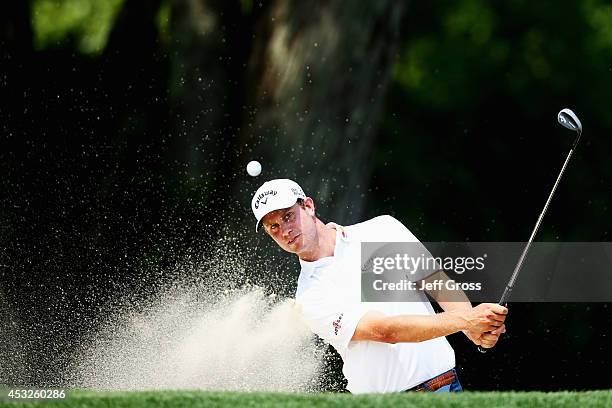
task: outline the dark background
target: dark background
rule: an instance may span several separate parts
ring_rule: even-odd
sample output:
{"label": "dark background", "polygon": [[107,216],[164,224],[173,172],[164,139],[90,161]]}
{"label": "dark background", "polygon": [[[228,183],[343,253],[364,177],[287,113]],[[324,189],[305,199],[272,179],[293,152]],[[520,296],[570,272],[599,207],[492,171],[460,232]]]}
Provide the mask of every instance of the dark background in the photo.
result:
{"label": "dark background", "polygon": [[[422,241],[526,241],[574,137],[555,123],[559,109],[570,106],[584,122],[584,136],[538,234],[541,241],[608,241],[612,225],[609,207],[612,179],[609,101],[612,83],[612,6],[602,1],[523,1],[359,2],[220,1],[34,0],[5,3],[0,14],[0,142],[0,321],[3,325],[0,353],[0,383],[11,383],[15,366],[24,367],[19,382],[36,385],[53,384],[61,370],[59,363],[113,306],[127,299],[147,298],[189,268],[204,277],[225,267],[209,264],[215,250],[242,258],[248,267],[236,274],[233,283],[254,282],[284,296],[292,296],[298,269],[296,260],[279,252],[265,236],[253,234],[250,196],[265,178],[294,177],[317,203],[320,218],[348,224],[388,212],[404,222]],[[609,388],[610,305],[600,304],[511,304],[507,334],[494,351],[483,356],[461,335],[450,336],[466,388],[540,390]],[[262,177],[247,177],[244,165],[254,159],[262,161]],[[338,360],[329,370],[339,379]]]}

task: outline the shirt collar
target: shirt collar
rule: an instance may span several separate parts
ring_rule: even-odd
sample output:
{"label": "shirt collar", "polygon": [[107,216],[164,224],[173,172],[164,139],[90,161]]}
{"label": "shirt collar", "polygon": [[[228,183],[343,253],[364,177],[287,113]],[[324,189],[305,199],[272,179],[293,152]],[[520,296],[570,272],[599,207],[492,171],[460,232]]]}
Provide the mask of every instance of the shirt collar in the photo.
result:
{"label": "shirt collar", "polygon": [[336,238],[334,250],[334,255],[327,257],[321,258],[317,260],[311,262],[300,259],[299,260],[301,267],[302,272],[306,274],[309,278],[315,270],[322,267],[329,265],[334,259],[340,250],[340,246],[344,243],[349,242],[349,236],[344,227],[332,222],[325,225],[333,228],[336,230]]}
{"label": "shirt collar", "polygon": [[326,226],[334,228],[337,232],[336,237],[337,238],[336,243],[336,248],[338,244],[338,239],[339,237],[341,241],[347,242],[349,241],[349,237],[347,231],[346,233],[346,229],[342,226],[333,222],[329,222],[331,223],[326,224]]}

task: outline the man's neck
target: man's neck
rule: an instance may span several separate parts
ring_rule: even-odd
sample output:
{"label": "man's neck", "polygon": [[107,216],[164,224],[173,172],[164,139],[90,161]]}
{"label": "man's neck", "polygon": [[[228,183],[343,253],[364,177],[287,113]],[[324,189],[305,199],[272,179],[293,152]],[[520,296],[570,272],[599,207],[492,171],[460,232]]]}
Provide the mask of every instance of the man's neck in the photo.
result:
{"label": "man's neck", "polygon": [[310,251],[306,251],[297,255],[302,261],[312,262],[327,257],[333,256],[336,242],[336,230],[333,228],[326,225],[318,219],[316,221],[317,234],[318,238],[317,245]]}

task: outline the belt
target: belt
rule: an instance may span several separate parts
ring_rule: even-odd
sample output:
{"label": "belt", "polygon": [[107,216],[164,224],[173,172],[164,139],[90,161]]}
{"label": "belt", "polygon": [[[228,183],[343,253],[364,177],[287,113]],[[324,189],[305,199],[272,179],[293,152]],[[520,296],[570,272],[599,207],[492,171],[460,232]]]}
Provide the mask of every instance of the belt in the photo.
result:
{"label": "belt", "polygon": [[455,368],[450,370],[439,375],[416,386],[408,390],[405,392],[415,391],[420,392],[427,391],[432,392],[437,390],[445,386],[449,385],[453,383],[457,377]]}

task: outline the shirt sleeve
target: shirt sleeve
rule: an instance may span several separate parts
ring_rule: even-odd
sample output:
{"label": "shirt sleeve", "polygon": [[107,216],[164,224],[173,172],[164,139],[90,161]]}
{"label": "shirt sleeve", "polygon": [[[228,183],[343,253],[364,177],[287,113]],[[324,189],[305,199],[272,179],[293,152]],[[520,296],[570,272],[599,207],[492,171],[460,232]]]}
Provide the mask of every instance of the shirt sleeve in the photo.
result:
{"label": "shirt sleeve", "polygon": [[386,225],[385,232],[386,237],[386,241],[407,242],[420,242],[414,234],[401,222],[395,218],[389,215],[381,216],[384,221]]}
{"label": "shirt sleeve", "polygon": [[332,297],[319,288],[313,286],[296,299],[296,303],[300,306],[303,319],[309,328],[320,337],[331,345],[341,354],[348,346],[354,334],[359,321],[366,311],[365,307],[362,303],[342,304],[334,301]]}
{"label": "shirt sleeve", "polygon": [[[410,243],[398,247],[402,249],[399,253],[407,253],[415,257],[422,256],[432,260],[434,257],[428,249],[403,223],[391,216],[386,215],[382,217],[386,225],[385,229],[389,242],[395,242]],[[412,272],[412,280],[418,280],[424,279],[444,268],[436,260],[434,264],[428,263],[426,268],[420,268]],[[393,253],[398,252],[393,250],[398,249],[397,245],[390,245]]]}

